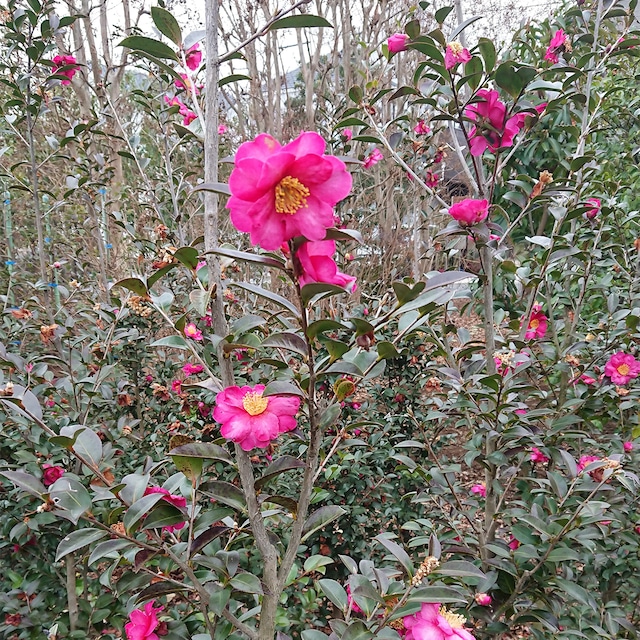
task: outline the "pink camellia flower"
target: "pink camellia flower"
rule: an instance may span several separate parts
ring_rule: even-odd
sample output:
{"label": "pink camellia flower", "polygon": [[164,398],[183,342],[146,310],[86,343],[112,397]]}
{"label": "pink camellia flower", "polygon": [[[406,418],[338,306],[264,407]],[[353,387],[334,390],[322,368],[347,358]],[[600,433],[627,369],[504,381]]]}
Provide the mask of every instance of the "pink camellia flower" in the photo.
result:
{"label": "pink camellia flower", "polygon": [[640,525],[636,525],[634,529],[635,533],[640,534]]}
{"label": "pink camellia flower", "polygon": [[154,605],[155,600],[146,603],[144,609],[136,609],[132,611],[129,618],[130,620],[125,626],[126,635],[128,640],[159,640],[159,636],[155,632],[160,623],[157,617],[158,613],[163,610],[162,606],[155,608]]}
{"label": "pink camellia flower", "polygon": [[198,405],[198,410],[200,414],[203,418],[206,418],[209,414],[211,410],[211,408],[205,403],[201,401],[199,401],[197,407]]}
{"label": "pink camellia flower", "polygon": [[54,66],[52,70],[54,75],[61,75],[66,77],[67,79],[61,81],[61,85],[69,85],[79,67],[75,57],[70,55],[56,55],[52,61]]}
{"label": "pink camellia flower", "polygon": [[245,386],[231,386],[218,393],[213,414],[214,419],[222,424],[221,433],[224,437],[238,443],[244,451],[249,451],[255,448],[265,448],[282,433],[295,429],[297,424],[295,416],[300,406],[300,398],[293,396],[263,396],[264,385],[256,385],[255,387]]}
{"label": "pink camellia flower", "polygon": [[492,599],[490,595],[486,593],[477,593],[474,598],[477,604],[481,606],[488,606],[492,603]]}
{"label": "pink camellia flower", "polygon": [[196,341],[203,341],[203,336],[201,330],[198,329],[194,323],[188,323],[184,328],[184,332],[185,336],[192,339]]}
{"label": "pink camellia flower", "polygon": [[520,113],[508,119],[506,105],[499,98],[498,91],[482,89],[476,93],[480,101],[471,105],[465,109],[464,116],[476,122],[468,134],[471,140],[470,153],[476,156],[482,155],[486,149],[493,153],[499,149],[512,146],[514,138],[521,129],[523,119]]}
{"label": "pink camellia flower", "polygon": [[585,374],[582,374],[579,379],[583,382],[588,385],[592,385],[596,383],[596,379],[593,378]]}
{"label": "pink camellia flower", "polygon": [[[145,489],[144,495],[157,494],[164,494],[162,499],[177,508],[182,509],[186,507],[186,497],[171,494],[167,489],[157,486],[152,486]],[[171,532],[182,529],[186,525],[186,520],[172,525],[168,525],[161,528],[164,531]]]}
{"label": "pink camellia flower", "polygon": [[183,104],[180,99],[176,96],[170,97],[166,94],[163,98],[165,102],[169,107],[176,106],[180,107],[184,105]]}
{"label": "pink camellia flower", "polygon": [[601,206],[601,200],[597,198],[590,198],[585,201],[593,207],[585,212],[585,217],[590,220],[595,219],[600,212]]}
{"label": "pink camellia flower", "polygon": [[347,585],[346,588],[347,598],[352,612],[358,614],[363,612],[362,610],[352,597],[351,592],[350,585]]}
{"label": "pink camellia flower", "polygon": [[508,545],[510,549],[514,551],[519,548],[520,544],[520,542],[512,535],[511,534],[510,539]]}
{"label": "pink camellia flower", "polygon": [[513,412],[517,415],[518,415],[522,416],[527,414],[527,410],[525,409],[517,409]]}
{"label": "pink camellia flower", "polygon": [[203,261],[199,261],[196,266],[196,271],[206,266],[207,266],[207,264],[206,260],[201,260]]}
{"label": "pink camellia flower", "polygon": [[537,304],[534,304],[525,335],[525,340],[539,339],[543,338],[546,334],[548,319],[541,309],[541,305]]}
{"label": "pink camellia flower", "polygon": [[634,443],[630,441],[627,441],[623,443],[623,445],[624,451],[628,453],[632,451],[634,447]]}
{"label": "pink camellia flower", "polygon": [[403,621],[406,632],[403,640],[475,640],[474,636],[463,627],[466,621],[463,616],[450,612],[444,607],[436,603],[423,603],[420,611],[413,615],[404,617]]}
{"label": "pink camellia flower", "polygon": [[427,170],[425,179],[425,183],[428,187],[432,189],[436,188],[439,182],[439,175],[430,170]]}
{"label": "pink camellia flower", "polygon": [[477,495],[483,498],[487,497],[486,496],[486,487],[485,483],[477,483],[471,487],[470,492],[471,493],[475,495]]}
{"label": "pink camellia flower", "polygon": [[221,136],[226,134],[228,129],[227,130],[227,126],[223,124],[220,124],[218,127],[218,135],[220,135]]}
{"label": "pink camellia flower", "polygon": [[65,469],[60,466],[56,466],[46,463],[42,464],[43,472],[42,481],[45,486],[49,486],[54,483],[65,473]]}
{"label": "pink camellia flower", "polygon": [[363,314],[365,317],[369,315],[369,310],[366,306],[363,310]]}
{"label": "pink camellia flower", "polygon": [[180,73],[181,80],[175,79],[174,82],[176,89],[183,89],[191,93],[192,87],[196,95],[199,95],[200,91],[199,86],[196,85],[194,86],[188,74],[184,73]]}
{"label": "pink camellia flower", "polygon": [[468,49],[464,48],[458,41],[454,41],[447,44],[445,54],[445,69],[450,70],[459,63],[468,63],[471,59],[471,55]]}
{"label": "pink camellia flower", "polygon": [[414,127],[413,131],[418,135],[425,135],[429,133],[430,132],[430,128],[426,125],[424,120],[420,119],[422,120],[419,120],[417,125]]}
{"label": "pink camellia flower", "polygon": [[620,351],[611,356],[605,366],[605,375],[609,377],[614,385],[626,385],[640,374],[640,361],[636,360],[632,355]]}
{"label": "pink camellia flower", "polygon": [[45,406],[48,408],[53,408],[55,405],[55,401],[52,396],[48,396],[48,397],[45,402]]}
{"label": "pink camellia flower", "polygon": [[182,368],[182,370],[186,376],[194,375],[200,373],[204,370],[204,366],[202,364],[198,364],[186,363]]}
{"label": "pink camellia flower", "polygon": [[351,141],[353,137],[353,132],[352,130],[347,128],[347,129],[342,130],[341,135],[343,139],[347,142]]}
{"label": "pink camellia flower", "polygon": [[182,393],[181,384],[183,383],[179,380],[177,379],[173,379],[171,385],[171,390],[175,393],[179,394]]}
{"label": "pink camellia flower", "polygon": [[333,227],[334,217],[333,207],[350,192],[352,181],[344,163],[336,157],[324,154],[326,143],[316,132],[303,132],[292,142],[282,147],[275,139],[266,134],[261,134],[253,141],[242,143],[235,156],[235,167],[229,179],[229,187],[232,195],[227,204],[233,225],[240,231],[250,233],[252,243],[261,245],[263,249],[273,250],[294,237],[301,235],[312,241],[324,239],[327,228]]}
{"label": "pink camellia flower", "polygon": [[194,112],[184,105],[180,109],[179,113],[183,116],[183,126],[187,126],[197,118],[196,112]]}
{"label": "pink camellia flower", "polygon": [[535,464],[545,464],[549,462],[550,458],[543,453],[536,447],[532,447],[530,455],[530,460]]}
{"label": "pink camellia flower", "polygon": [[367,169],[373,166],[385,158],[382,153],[378,148],[374,148],[373,151],[368,154],[365,158],[363,162],[363,168]]}
{"label": "pink camellia flower", "polygon": [[581,472],[590,464],[598,461],[602,459],[597,456],[589,455],[582,455],[579,460],[577,466],[578,471]]}
{"label": "pink camellia flower", "polygon": [[557,64],[559,60],[558,54],[570,49],[567,36],[561,28],[555,32],[545,53],[544,59],[554,64]]}
{"label": "pink camellia flower", "polygon": [[451,206],[448,212],[462,226],[466,227],[475,225],[487,219],[488,215],[488,200],[466,199]]}
{"label": "pink camellia flower", "polygon": [[200,66],[202,59],[202,52],[199,43],[196,43],[185,52],[185,59],[186,65],[190,70],[194,71]]}
{"label": "pink camellia flower", "polygon": [[295,254],[301,270],[298,279],[301,286],[318,282],[336,285],[347,289],[353,293],[356,289],[356,278],[340,272],[332,257],[336,250],[335,243],[332,239],[314,242],[306,242],[302,244]]}
{"label": "pink camellia flower", "polygon": [[387,43],[388,48],[389,52],[393,54],[401,52],[407,50],[407,45],[410,39],[407,34],[400,33],[396,33],[388,38]]}
{"label": "pink camellia flower", "polygon": [[145,377],[145,381],[148,383],[154,382],[153,381],[153,376],[149,374],[148,373]]}

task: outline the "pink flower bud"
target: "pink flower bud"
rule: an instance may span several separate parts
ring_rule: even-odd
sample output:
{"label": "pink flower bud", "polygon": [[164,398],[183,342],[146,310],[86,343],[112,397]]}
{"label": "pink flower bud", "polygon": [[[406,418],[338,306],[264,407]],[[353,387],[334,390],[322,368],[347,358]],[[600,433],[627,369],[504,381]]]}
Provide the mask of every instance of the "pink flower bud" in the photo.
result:
{"label": "pink flower bud", "polygon": [[477,593],[475,596],[475,600],[478,605],[483,606],[488,606],[491,604],[492,600],[491,596],[485,593]]}
{"label": "pink flower bud", "polygon": [[407,44],[410,39],[408,35],[401,33],[396,33],[387,39],[387,44],[389,52],[393,54],[401,52],[407,50]]}
{"label": "pink flower bud", "polygon": [[630,452],[633,450],[634,446],[633,442],[629,441],[625,442],[624,443],[623,445],[625,453],[626,452]]}

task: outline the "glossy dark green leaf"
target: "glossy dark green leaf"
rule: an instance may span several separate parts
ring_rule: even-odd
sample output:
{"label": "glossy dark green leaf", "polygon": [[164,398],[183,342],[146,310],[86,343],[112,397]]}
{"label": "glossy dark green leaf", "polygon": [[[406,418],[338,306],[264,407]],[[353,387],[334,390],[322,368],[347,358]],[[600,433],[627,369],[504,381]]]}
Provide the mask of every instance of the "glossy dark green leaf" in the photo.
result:
{"label": "glossy dark green leaf", "polygon": [[158,30],[177,45],[182,46],[182,37],[181,30],[175,18],[170,12],[163,8],[158,6],[151,7],[151,16],[154,23]]}
{"label": "glossy dark green leaf", "polygon": [[346,510],[337,505],[326,505],[317,510],[308,517],[303,527],[301,542],[303,542],[310,536],[317,531],[322,529],[327,525],[346,513]]}
{"label": "glossy dark green leaf", "polygon": [[156,58],[163,59],[170,59],[177,62],[178,58],[175,52],[167,45],[157,40],[143,36],[136,35],[127,37],[120,42],[119,46],[151,55]]}
{"label": "glossy dark green leaf", "polygon": [[333,25],[324,18],[320,16],[308,14],[304,14],[300,15],[297,15],[285,17],[275,21],[268,29],[271,30],[293,28],[325,28],[323,27],[333,28]]}
{"label": "glossy dark green leaf", "polygon": [[306,467],[305,463],[301,460],[288,455],[283,455],[270,464],[264,472],[262,476],[255,481],[255,485],[256,489],[260,489],[270,481],[274,479],[281,474],[291,470],[300,469]]}
{"label": "glossy dark green leaf", "polygon": [[57,548],[55,561],[58,561],[67,555],[103,538],[108,534],[105,530],[88,528],[73,531],[64,537],[59,543]]}

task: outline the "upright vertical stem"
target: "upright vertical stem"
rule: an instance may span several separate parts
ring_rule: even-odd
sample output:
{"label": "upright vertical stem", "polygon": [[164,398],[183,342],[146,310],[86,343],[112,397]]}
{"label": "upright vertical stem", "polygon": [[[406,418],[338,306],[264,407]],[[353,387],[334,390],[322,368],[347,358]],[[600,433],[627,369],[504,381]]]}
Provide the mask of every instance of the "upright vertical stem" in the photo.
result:
{"label": "upright vertical stem", "polygon": [[76,590],[76,570],[74,556],[71,552],[65,557],[66,579],[67,600],[69,616],[69,627],[71,632],[76,630],[78,622],[78,615],[79,611]]}

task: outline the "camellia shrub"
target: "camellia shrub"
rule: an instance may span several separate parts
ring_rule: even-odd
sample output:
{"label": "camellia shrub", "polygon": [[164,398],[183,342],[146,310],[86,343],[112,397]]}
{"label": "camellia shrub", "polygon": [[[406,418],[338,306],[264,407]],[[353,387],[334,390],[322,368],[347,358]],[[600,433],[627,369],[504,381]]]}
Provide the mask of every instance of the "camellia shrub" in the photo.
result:
{"label": "camellia shrub", "polygon": [[[439,8],[427,23],[416,10],[402,33],[390,33],[376,66],[398,60],[414,69],[412,84],[390,88],[373,81],[350,88],[348,106],[330,115],[341,144],[359,149],[344,157],[316,132],[304,131],[287,143],[265,132],[236,146],[230,170],[220,178],[219,65],[216,10],[207,15],[207,35],[185,35],[170,11],[154,6],[151,16],[164,41],[130,34],[120,43],[155,74],[153,81],[130,92],[144,115],[168,136],[170,121],[181,146],[205,159],[194,189],[177,188],[170,152],[150,136],[119,149],[144,178],[134,206],[150,211],[146,236],[121,211],[105,209],[122,232],[121,250],[139,256],[117,275],[96,203],[112,173],[97,148],[127,141],[88,120],[50,143],[44,133],[50,91],[67,91],[83,71],[78,59],[58,49],[61,36],[77,17],[58,19],[53,5],[11,3],[3,20],[5,87],[4,115],[30,158],[2,171],[32,204],[40,260],[32,284],[9,271],[0,342],[0,389],[3,562],[0,631],[6,638],[126,638],[130,640],[238,638],[316,640],[633,637],[638,623],[640,522],[636,507],[640,356],[637,215],[627,185],[602,156],[601,123],[619,108],[610,87],[612,72],[632,74],[640,43],[632,11],[602,2],[523,29],[500,57],[488,38],[468,46],[463,38],[473,20],[450,28],[452,7]],[[415,190],[412,228],[418,260],[452,267],[371,284],[358,277],[357,264],[371,258],[357,188],[384,173]],[[61,209],[87,201],[100,259],[83,282],[62,284],[66,261],[45,262],[44,194]],[[39,178],[47,163],[63,163],[75,152],[80,173],[55,193],[55,173]],[[276,14],[268,28],[326,26],[323,17]],[[169,186],[144,172],[163,163]],[[180,209],[194,207],[189,224],[181,224]],[[56,148],[44,158],[40,136]]]}

